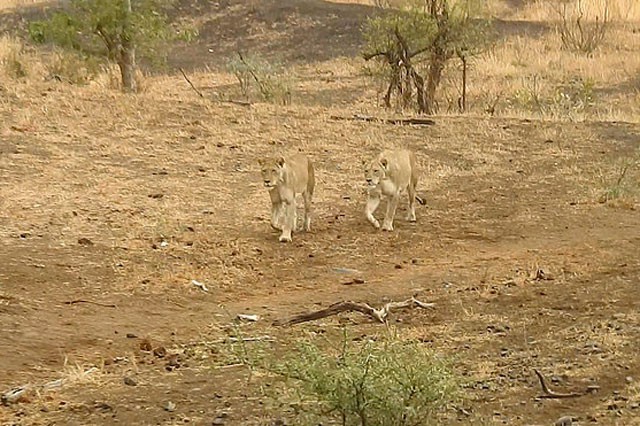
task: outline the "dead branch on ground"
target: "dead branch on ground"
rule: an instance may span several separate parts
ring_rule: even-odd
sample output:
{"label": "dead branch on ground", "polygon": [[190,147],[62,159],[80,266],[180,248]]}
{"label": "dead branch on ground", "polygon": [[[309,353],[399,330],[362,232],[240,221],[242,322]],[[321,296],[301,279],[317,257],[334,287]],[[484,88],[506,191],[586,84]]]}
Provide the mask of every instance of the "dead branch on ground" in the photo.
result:
{"label": "dead branch on ground", "polygon": [[358,114],[354,114],[352,117],[335,116],[335,115],[329,116],[333,120],[346,120],[355,121],[376,122],[388,124],[413,125],[434,125],[435,121],[431,119],[423,118],[390,119],[386,119],[372,116],[367,116]]}
{"label": "dead branch on ground", "polygon": [[553,391],[548,387],[544,378],[542,374],[536,369],[534,369],[534,372],[537,376],[540,382],[543,394],[538,396],[538,398],[557,399],[578,397],[584,395],[584,393],[558,393]]}
{"label": "dead branch on ground", "polygon": [[179,69],[182,74],[184,78],[191,87],[200,97],[204,98],[204,96],[195,86],[188,77],[185,72],[182,68],[179,68]]}
{"label": "dead branch on ground", "polygon": [[222,100],[221,102],[225,103],[229,103],[246,107],[250,107],[252,105],[251,102],[247,101],[238,100],[234,100],[230,99],[232,100]]}
{"label": "dead branch on ground", "polygon": [[317,311],[296,315],[287,319],[275,320],[273,326],[288,326],[324,318],[344,312],[351,312],[356,311],[368,316],[381,323],[386,323],[390,310],[414,307],[424,308],[433,308],[435,304],[422,302],[412,296],[411,298],[400,302],[390,302],[384,305],[381,309],[377,309],[365,303],[359,303],[351,301],[344,301],[335,303],[324,309]]}
{"label": "dead branch on ground", "polygon": [[109,304],[91,301],[89,300],[84,300],[81,299],[77,300],[65,301],[64,304],[70,305],[82,303],[93,304],[98,306],[114,308],[117,308],[117,305],[113,304]]}
{"label": "dead branch on ground", "polygon": [[[198,89],[195,86],[188,77],[185,72],[182,68],[178,68],[182,74],[184,78],[190,86],[200,97],[204,98],[204,96],[202,92]],[[252,105],[249,101],[235,100],[230,99],[232,100],[221,100],[221,102],[225,103],[229,103],[242,106],[249,107]]]}

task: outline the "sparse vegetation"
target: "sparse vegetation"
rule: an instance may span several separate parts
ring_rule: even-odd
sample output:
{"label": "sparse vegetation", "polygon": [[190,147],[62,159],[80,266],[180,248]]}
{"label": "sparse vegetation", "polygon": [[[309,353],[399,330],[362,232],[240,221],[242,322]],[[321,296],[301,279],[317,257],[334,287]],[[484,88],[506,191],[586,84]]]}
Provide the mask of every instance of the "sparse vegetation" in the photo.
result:
{"label": "sparse vegetation", "polygon": [[[619,161],[615,169],[615,174],[607,179],[610,181],[605,184],[605,188],[599,196],[598,201],[601,203],[607,203],[624,206],[628,208],[635,209],[635,199],[640,193],[640,178],[639,174],[640,164],[640,150],[633,156]],[[610,179],[614,179],[612,183]]]}
{"label": "sparse vegetation", "polygon": [[596,48],[601,45],[607,35],[610,24],[609,0],[603,0],[600,11],[591,16],[586,15],[585,8],[583,0],[574,0],[570,2],[563,2],[557,6],[558,13],[561,19],[558,29],[561,39],[564,48],[572,51],[585,53],[589,55],[593,53]]}
{"label": "sparse vegetation", "polygon": [[16,79],[20,79],[26,77],[28,74],[28,65],[25,57],[24,46],[20,41],[12,37],[4,35],[0,39],[0,65],[2,65],[4,72],[9,78]]}
{"label": "sparse vegetation", "polygon": [[250,55],[244,55],[238,51],[238,55],[228,60],[227,65],[227,70],[234,75],[239,84],[242,95],[248,100],[254,92],[257,92],[262,100],[286,105],[291,103],[291,96],[292,86],[290,78],[282,65],[276,62],[270,62],[258,56]]}

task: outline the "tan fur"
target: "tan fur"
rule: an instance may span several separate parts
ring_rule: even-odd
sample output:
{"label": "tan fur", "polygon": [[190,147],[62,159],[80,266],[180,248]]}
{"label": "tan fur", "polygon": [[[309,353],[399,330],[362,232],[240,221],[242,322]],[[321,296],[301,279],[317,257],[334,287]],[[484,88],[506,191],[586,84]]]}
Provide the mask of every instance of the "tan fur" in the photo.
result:
{"label": "tan fur", "polygon": [[416,195],[416,188],[418,180],[418,172],[415,153],[405,149],[387,150],[383,151],[370,161],[363,161],[365,176],[368,187],[368,198],[365,211],[367,219],[374,227],[380,228],[380,224],[373,215],[380,203],[382,196],[388,197],[388,201],[386,213],[382,226],[382,230],[392,231],[394,218],[400,195],[406,189],[409,197],[409,208],[406,220],[416,222],[415,207],[415,201],[424,202]]}
{"label": "tan fur", "polygon": [[310,231],[311,215],[311,206],[315,183],[315,174],[312,162],[304,154],[296,154],[286,158],[282,157],[262,159],[258,160],[261,167],[261,173],[264,185],[268,188],[272,204],[271,213],[271,226],[275,229],[282,231],[279,242],[292,242],[292,232],[296,226],[296,211],[295,198],[296,194],[302,194],[305,208],[304,219],[304,231]]}

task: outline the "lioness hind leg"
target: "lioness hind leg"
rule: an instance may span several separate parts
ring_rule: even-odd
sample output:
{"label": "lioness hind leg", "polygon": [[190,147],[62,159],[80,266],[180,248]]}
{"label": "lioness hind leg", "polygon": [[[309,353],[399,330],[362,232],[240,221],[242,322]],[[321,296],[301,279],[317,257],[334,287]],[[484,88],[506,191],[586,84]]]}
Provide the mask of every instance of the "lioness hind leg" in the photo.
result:
{"label": "lioness hind leg", "polygon": [[408,204],[407,220],[410,222],[416,222],[415,204],[417,195],[416,191],[416,187],[414,183],[413,178],[408,187],[408,191],[409,201],[408,199],[409,206]]}
{"label": "lioness hind leg", "polygon": [[312,195],[308,192],[310,191],[306,191],[303,195],[304,203],[304,230],[306,231],[310,231],[311,216],[312,208]]}
{"label": "lioness hind leg", "polygon": [[367,202],[365,212],[367,219],[376,229],[380,228],[380,224],[378,221],[373,215],[380,203],[380,194],[371,194],[370,192]]}
{"label": "lioness hind leg", "polygon": [[296,213],[295,200],[289,201],[284,201],[284,216],[285,216],[281,234],[279,238],[280,242],[292,242],[292,232],[295,227],[296,217]]}
{"label": "lioness hind leg", "polygon": [[399,199],[399,194],[397,193],[392,196],[388,199],[387,209],[384,221],[383,220],[382,230],[389,231],[393,231],[393,222],[398,203]]}

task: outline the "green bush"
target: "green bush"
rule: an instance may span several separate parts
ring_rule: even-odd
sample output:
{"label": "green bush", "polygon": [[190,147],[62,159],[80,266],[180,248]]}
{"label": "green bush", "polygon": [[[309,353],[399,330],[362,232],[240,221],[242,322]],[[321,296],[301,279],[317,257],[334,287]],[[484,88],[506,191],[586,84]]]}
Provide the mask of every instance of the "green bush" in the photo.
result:
{"label": "green bush", "polygon": [[438,357],[421,342],[413,341],[403,341],[393,338],[388,340],[354,343],[346,338],[338,350],[324,350],[314,343],[307,340],[274,369],[288,379],[287,384],[294,387],[302,400],[301,406],[306,415],[314,414],[318,420],[330,417],[344,425],[418,425],[429,424],[429,419],[434,419],[438,411],[455,398],[457,390],[456,380],[447,363]]}

